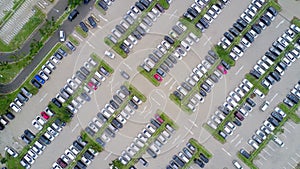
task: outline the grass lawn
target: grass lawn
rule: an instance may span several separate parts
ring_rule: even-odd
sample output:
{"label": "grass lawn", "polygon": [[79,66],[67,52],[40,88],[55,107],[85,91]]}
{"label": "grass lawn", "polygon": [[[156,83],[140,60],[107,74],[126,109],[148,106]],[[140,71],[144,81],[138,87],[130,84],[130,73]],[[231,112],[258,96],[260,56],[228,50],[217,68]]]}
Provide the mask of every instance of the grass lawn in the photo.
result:
{"label": "grass lawn", "polygon": [[0,43],[0,51],[3,52],[9,52],[17,49],[21,47],[21,46],[28,37],[38,28],[41,23],[43,23],[46,16],[39,8],[35,8],[36,12],[22,28],[18,33],[11,41],[9,44],[7,44],[1,40]]}
{"label": "grass lawn", "polygon": [[68,38],[71,42],[72,43],[77,46],[79,46],[80,43],[79,43],[78,39],[74,37],[74,36],[70,34],[68,37]]}
{"label": "grass lawn", "polygon": [[[36,94],[38,91],[38,89],[33,86],[30,82],[30,81],[37,72],[41,69],[42,65],[44,65],[52,55],[56,52],[58,48],[62,46],[62,44],[61,43],[57,43],[50,51],[44,59],[27,78],[23,85],[20,86],[17,90],[12,93],[5,95],[0,95],[0,107],[2,107],[1,111],[0,109],[0,114],[4,114],[9,107],[9,104],[15,99],[17,94],[22,90],[19,90],[23,87],[26,87],[32,94]],[[14,67],[13,65],[10,67]],[[18,63],[20,63],[19,61]]]}

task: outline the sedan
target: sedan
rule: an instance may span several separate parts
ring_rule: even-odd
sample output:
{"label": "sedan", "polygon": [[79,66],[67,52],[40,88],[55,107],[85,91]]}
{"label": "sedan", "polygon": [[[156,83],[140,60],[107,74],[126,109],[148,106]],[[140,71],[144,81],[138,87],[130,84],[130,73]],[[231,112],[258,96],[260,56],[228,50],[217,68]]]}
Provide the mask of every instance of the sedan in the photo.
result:
{"label": "sedan", "polygon": [[37,122],[38,121],[34,119],[32,122],[32,124],[37,130],[41,130],[43,127]]}
{"label": "sedan", "polygon": [[41,116],[46,120],[47,120],[51,117],[47,114],[45,113],[47,112],[42,111],[44,112],[41,112]]}
{"label": "sedan", "polygon": [[227,74],[227,70],[221,65],[219,65],[218,64],[217,69],[223,73],[221,74]]}
{"label": "sedan", "polygon": [[156,75],[155,73],[153,77],[159,82],[161,82],[163,80],[161,76],[156,73]]}

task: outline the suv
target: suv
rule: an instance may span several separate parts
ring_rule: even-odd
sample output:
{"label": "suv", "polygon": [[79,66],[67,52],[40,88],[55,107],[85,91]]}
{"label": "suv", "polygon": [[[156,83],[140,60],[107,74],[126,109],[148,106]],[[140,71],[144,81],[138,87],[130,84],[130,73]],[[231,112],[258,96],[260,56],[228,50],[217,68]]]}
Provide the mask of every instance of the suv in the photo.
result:
{"label": "suv", "polygon": [[68,19],[69,21],[73,21],[77,16],[79,13],[76,9],[74,10],[69,14]]}

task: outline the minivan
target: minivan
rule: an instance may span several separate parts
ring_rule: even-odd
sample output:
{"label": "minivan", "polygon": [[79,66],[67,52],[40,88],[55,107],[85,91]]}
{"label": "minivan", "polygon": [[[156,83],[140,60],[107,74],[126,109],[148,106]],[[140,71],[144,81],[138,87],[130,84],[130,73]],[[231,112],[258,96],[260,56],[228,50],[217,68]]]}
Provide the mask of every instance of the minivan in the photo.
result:
{"label": "minivan", "polygon": [[65,32],[62,30],[59,31],[59,36],[60,42],[64,42],[66,39]]}

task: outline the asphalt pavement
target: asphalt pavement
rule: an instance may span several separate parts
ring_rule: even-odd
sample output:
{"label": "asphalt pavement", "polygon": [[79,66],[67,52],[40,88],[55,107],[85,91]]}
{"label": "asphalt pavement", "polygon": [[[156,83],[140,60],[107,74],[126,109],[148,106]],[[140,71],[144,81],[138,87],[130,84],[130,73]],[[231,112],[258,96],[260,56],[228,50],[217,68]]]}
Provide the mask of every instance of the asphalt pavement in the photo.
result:
{"label": "asphalt pavement", "polygon": [[[7,84],[0,84],[0,94],[10,93],[16,90],[26,79],[30,74],[43,59],[46,55],[58,41],[58,36],[52,36],[45,44],[29,65],[25,67],[11,83]],[[92,8],[93,6],[93,1],[86,5],[83,4],[78,6],[77,9],[78,10],[80,14],[78,15],[76,19],[71,22],[67,20],[61,25],[61,29],[65,31],[67,35],[71,33],[76,25],[84,18],[89,11],[91,6]],[[9,56],[13,55],[17,55],[18,56],[25,53],[29,53],[32,40],[36,39],[40,39],[40,36],[38,30],[32,37],[31,39],[26,42],[22,48],[14,53],[0,53],[0,61],[5,61],[10,62],[14,60]],[[56,19],[60,16],[61,16],[64,11],[67,7],[67,1],[59,1],[56,5],[48,14],[47,18],[50,19],[53,17]],[[59,34],[57,30],[54,34],[55,35]]]}

